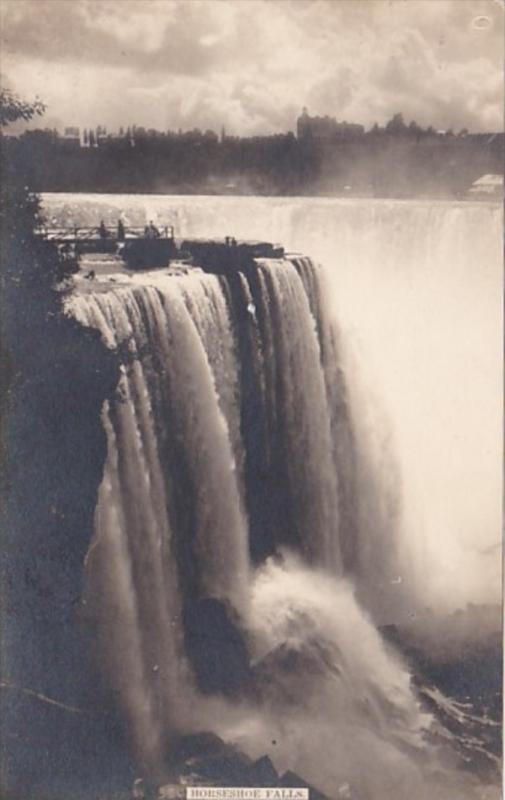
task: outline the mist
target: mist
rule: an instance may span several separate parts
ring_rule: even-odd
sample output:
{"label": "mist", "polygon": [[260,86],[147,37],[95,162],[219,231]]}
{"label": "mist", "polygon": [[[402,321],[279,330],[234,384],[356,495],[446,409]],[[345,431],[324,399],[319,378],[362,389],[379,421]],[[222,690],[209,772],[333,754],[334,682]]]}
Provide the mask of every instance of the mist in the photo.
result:
{"label": "mist", "polygon": [[[381,592],[385,615],[418,613],[431,607],[449,612],[472,603],[500,602],[501,478],[502,297],[501,210],[497,204],[414,201],[376,201],[288,198],[80,196],[78,207],[72,195],[45,195],[47,212],[88,225],[99,217],[113,225],[121,209],[133,225],[153,218],[174,224],[178,233],[190,236],[223,236],[223,219],[227,220],[225,232],[240,238],[269,238],[311,256],[323,265],[327,283],[326,300],[340,332],[340,340],[364,472],[374,481],[362,510],[368,531],[380,549],[382,537],[398,542],[399,572],[389,575],[388,592]],[[410,596],[411,606],[396,602],[396,598]]]}

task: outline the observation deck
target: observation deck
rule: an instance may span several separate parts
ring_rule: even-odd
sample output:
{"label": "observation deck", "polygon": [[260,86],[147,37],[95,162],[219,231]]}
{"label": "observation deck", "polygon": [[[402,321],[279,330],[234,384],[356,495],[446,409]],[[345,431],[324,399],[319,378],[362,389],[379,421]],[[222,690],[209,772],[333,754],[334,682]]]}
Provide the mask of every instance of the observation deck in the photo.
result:
{"label": "observation deck", "polygon": [[62,252],[71,253],[78,257],[87,254],[100,254],[116,256],[127,270],[146,270],[168,267],[174,260],[188,267],[194,266],[215,274],[225,274],[246,269],[258,258],[284,258],[284,247],[264,241],[238,240],[228,235],[223,239],[198,238],[192,239],[176,239],[173,226],[165,226],[158,229],[152,225],[144,227],[111,227],[102,224],[98,227],[40,228],[37,233],[43,239],[56,245]]}

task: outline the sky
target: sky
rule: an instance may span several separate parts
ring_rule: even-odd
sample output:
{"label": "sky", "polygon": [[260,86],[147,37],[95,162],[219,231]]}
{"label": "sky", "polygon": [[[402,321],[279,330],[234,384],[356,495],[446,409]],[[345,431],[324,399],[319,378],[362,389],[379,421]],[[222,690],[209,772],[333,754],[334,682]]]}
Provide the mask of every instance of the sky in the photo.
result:
{"label": "sky", "polygon": [[3,85],[30,100],[38,95],[48,106],[43,125],[51,127],[106,125],[109,130],[133,124],[160,129],[226,129],[228,134],[245,135],[277,133],[295,129],[296,119],[304,105],[311,114],[325,114],[368,126],[385,123],[394,113],[402,112],[406,120],[443,129],[482,131],[503,130],[504,0],[0,0],[1,73]]}

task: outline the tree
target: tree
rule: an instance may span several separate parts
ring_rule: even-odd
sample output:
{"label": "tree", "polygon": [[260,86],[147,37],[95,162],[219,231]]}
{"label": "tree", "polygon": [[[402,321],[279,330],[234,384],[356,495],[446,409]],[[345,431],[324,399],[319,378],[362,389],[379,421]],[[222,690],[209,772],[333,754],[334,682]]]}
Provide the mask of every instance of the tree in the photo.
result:
{"label": "tree", "polygon": [[[15,290],[38,285],[41,302],[48,302],[45,292],[51,293],[54,283],[62,279],[68,271],[75,272],[75,260],[61,258],[55,249],[36,237],[35,232],[41,222],[40,199],[29,189],[29,175],[23,158],[16,149],[7,151],[5,143],[1,145],[1,164],[2,184],[0,194],[0,229],[3,247],[1,253],[3,290],[8,298],[10,288]],[[27,121],[43,113],[45,106],[41,101],[37,100],[32,103],[23,100],[8,90],[0,88],[0,119],[2,128],[21,119]],[[8,319],[11,310],[8,299],[4,311]]]}
{"label": "tree", "polygon": [[28,102],[20,98],[10,90],[0,87],[0,127],[4,127],[15,121],[22,120],[27,121],[31,120],[34,116],[43,114],[45,110],[45,105],[38,99],[32,102]]}
{"label": "tree", "polygon": [[407,129],[402,113],[396,113],[392,118],[386,125],[386,131],[393,134],[397,134],[404,133]]}
{"label": "tree", "polygon": [[[55,246],[36,234],[42,218],[39,198],[31,190],[20,144],[0,136],[1,175],[0,202],[1,267],[2,411],[2,550],[0,554],[0,582],[2,606],[9,609],[2,622],[2,672],[17,689],[3,693],[0,733],[2,744],[2,789],[8,797],[36,797],[43,786],[45,796],[62,796],[54,789],[55,774],[61,771],[66,782],[81,782],[95,770],[96,755],[106,744],[88,746],[100,734],[87,728],[84,716],[55,710],[61,700],[77,708],[85,705],[86,689],[81,680],[86,648],[75,627],[75,605],[80,596],[82,566],[92,533],[94,505],[106,455],[106,437],[99,421],[103,401],[114,392],[118,378],[116,356],[103,345],[99,332],[85,327],[63,313],[63,297],[56,284],[69,272],[70,263],[59,254]],[[25,121],[42,112],[43,104],[24,102],[8,91],[0,91],[0,118],[3,127],[20,119]],[[90,749],[86,765],[81,753]],[[75,778],[80,767],[86,777]]]}

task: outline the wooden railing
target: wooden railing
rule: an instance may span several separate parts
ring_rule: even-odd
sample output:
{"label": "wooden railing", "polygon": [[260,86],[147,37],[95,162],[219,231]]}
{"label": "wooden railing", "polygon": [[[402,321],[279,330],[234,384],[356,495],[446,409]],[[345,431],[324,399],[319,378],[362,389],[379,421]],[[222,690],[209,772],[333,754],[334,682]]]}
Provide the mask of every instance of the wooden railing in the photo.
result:
{"label": "wooden railing", "polygon": [[[117,226],[75,227],[57,227],[42,225],[37,229],[36,233],[47,240],[64,243],[75,243],[80,241],[93,240],[111,240],[120,241],[124,238],[127,239],[142,238],[149,235],[148,230],[148,226],[124,226],[121,237]],[[174,226],[164,226],[156,229],[160,238],[165,239],[174,239]]]}

